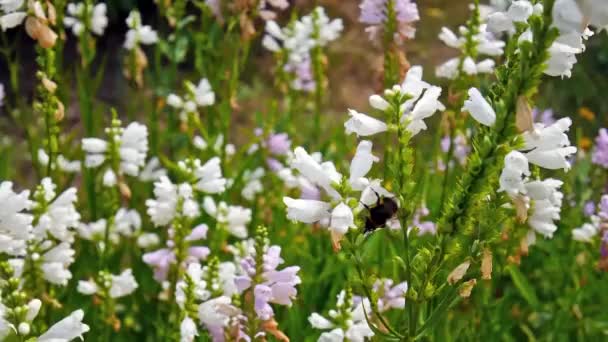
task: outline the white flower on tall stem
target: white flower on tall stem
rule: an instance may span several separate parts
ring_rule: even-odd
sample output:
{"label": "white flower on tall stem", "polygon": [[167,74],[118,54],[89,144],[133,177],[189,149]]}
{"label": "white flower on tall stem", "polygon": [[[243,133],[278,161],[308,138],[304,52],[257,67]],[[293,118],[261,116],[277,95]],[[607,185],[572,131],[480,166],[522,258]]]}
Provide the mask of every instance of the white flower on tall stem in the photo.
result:
{"label": "white flower on tall stem", "polygon": [[572,123],[571,118],[563,118],[549,126],[539,123],[534,124],[534,129],[523,134],[525,144],[522,150],[530,162],[541,167],[554,170],[559,169],[569,170],[571,166],[567,159],[571,155],[577,152],[577,148],[570,145],[569,137],[565,134],[569,129]]}
{"label": "white flower on tall stem", "polygon": [[1,12],[0,19],[0,28],[4,31],[21,25],[27,16],[26,8],[24,8],[25,0],[2,0],[0,3],[0,8]]}
{"label": "white flower on tall stem", "polygon": [[203,201],[203,208],[207,214],[216,219],[221,227],[227,230],[229,233],[238,238],[243,239],[248,236],[247,226],[251,221],[252,217],[252,213],[251,209],[239,206],[229,205],[222,201],[217,204],[211,197],[206,196]]}
{"label": "white flower on tall stem", "polygon": [[184,161],[180,161],[177,166],[183,171],[192,176],[193,182],[193,188],[204,193],[215,194],[224,192],[226,188],[227,180],[222,176],[221,161],[218,157],[213,157],[204,164],[203,165],[199,159],[191,159]]}
{"label": "white flower on tall stem", "polygon": [[75,228],[79,225],[80,216],[75,207],[77,199],[77,192],[76,188],[70,188],[66,190],[57,197],[55,191],[56,186],[48,176],[41,181],[41,188],[44,198],[44,203],[38,203],[34,207],[35,211],[40,205],[46,210],[40,214],[34,228],[33,233],[38,240],[46,239],[46,233],[61,241],[71,241],[73,238],[71,229]]}
{"label": "white flower on tall stem", "polygon": [[82,335],[90,330],[89,326],[83,323],[84,314],[84,310],[76,310],[66,317],[49,328],[44,334],[40,335],[37,339],[38,342],[47,342],[70,341],[77,338],[83,339]]}
{"label": "white flower on tall stem", "polygon": [[198,203],[194,200],[191,185],[184,183],[177,185],[172,183],[167,176],[162,176],[160,180],[154,183],[154,191],[155,199],[150,199],[146,200],[147,212],[155,226],[163,226],[168,224],[177,217],[182,215],[191,218],[197,217],[199,213],[199,208]]}
{"label": "white flower on tall stem", "polygon": [[[137,176],[141,168],[145,166],[146,162],[146,156],[148,149],[148,143],[147,139],[148,133],[146,126],[135,122],[133,122],[123,129],[120,125],[120,120],[114,119],[111,127],[106,130],[109,136],[109,141],[98,138],[84,138],[82,141],[82,148],[86,152],[85,163],[85,167],[90,168],[95,168],[101,166],[108,159],[112,165],[106,171],[104,178],[106,185],[112,185],[112,180],[124,173],[131,176]],[[115,164],[118,164],[118,169],[114,170]]]}
{"label": "white flower on tall stem", "polygon": [[367,323],[365,312],[371,312],[371,306],[368,299],[364,298],[359,304],[353,306],[352,296],[343,291],[337,296],[336,310],[329,310],[329,319],[324,317],[317,313],[314,313],[309,316],[308,320],[313,328],[321,330],[331,330],[321,334],[318,341],[327,342],[341,342],[346,340],[354,342],[363,342],[374,336],[374,333]]}
{"label": "white flower on tall stem", "polygon": [[[400,117],[399,124],[405,125],[407,131],[414,135],[427,128],[424,120],[430,117],[436,112],[445,110],[444,106],[438,99],[442,91],[440,87],[433,86],[422,80],[423,69],[419,66],[412,66],[408,72],[404,81],[401,85],[395,85],[393,88],[385,90],[384,97],[377,95],[372,95],[369,100],[371,106],[381,112],[386,113],[391,110],[396,110],[390,102],[399,101],[398,106]],[[350,119],[344,125],[347,134],[354,133],[360,136],[368,136],[387,131],[388,127],[386,123],[365,114],[359,113],[353,110],[349,110]]]}
{"label": "white flower on tall stem", "polygon": [[[44,278],[51,283],[57,285],[66,286],[68,282],[72,277],[72,273],[70,272],[69,267],[74,261],[75,252],[72,248],[70,244],[66,242],[62,242],[44,253],[41,258],[42,262],[41,266]],[[42,244],[42,248],[52,243],[48,240]]]}
{"label": "white flower on tall stem", "polygon": [[204,78],[199,81],[198,86],[188,81],[185,82],[186,94],[180,96],[173,93],[167,97],[167,104],[171,107],[179,111],[180,119],[183,122],[187,122],[189,114],[197,113],[198,107],[207,107],[213,105],[215,102],[215,95],[208,80]]}
{"label": "white flower on tall stem", "polygon": [[85,5],[86,4],[81,2],[79,3],[70,3],[67,7],[67,14],[64,18],[64,24],[67,28],[71,28],[74,35],[76,36],[80,36],[88,25],[92,33],[98,36],[102,36],[108,24],[107,11],[107,5],[104,3],[98,3],[92,7]]}
{"label": "white flower on tall stem", "polygon": [[0,183],[0,202],[5,204],[0,207],[0,253],[5,253],[12,256],[21,256],[26,254],[26,243],[32,230],[32,226],[33,216],[25,212],[31,208],[33,204],[29,199],[29,191],[23,191],[17,194],[13,190],[13,183],[5,181]]}
{"label": "white flower on tall stem", "polygon": [[150,45],[154,44],[158,42],[158,35],[156,31],[152,29],[150,25],[142,25],[142,20],[140,12],[136,10],[132,10],[126,20],[126,23],[129,29],[126,35],[126,39],[124,45],[125,49],[132,50],[140,44],[146,45]]}
{"label": "white flower on tall stem", "polygon": [[473,118],[478,122],[486,126],[493,126],[496,120],[496,113],[492,107],[479,91],[477,88],[470,88],[468,92],[469,98],[465,102],[462,111],[470,113]]}

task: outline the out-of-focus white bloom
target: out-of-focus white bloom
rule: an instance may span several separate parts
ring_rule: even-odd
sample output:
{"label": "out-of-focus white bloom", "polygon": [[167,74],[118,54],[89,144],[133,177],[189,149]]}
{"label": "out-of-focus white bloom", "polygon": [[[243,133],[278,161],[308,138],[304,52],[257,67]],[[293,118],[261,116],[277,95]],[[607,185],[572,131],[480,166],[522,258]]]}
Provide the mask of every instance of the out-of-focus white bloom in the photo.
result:
{"label": "out-of-focus white bloom", "polygon": [[228,205],[224,201],[217,204],[215,202],[212,198],[208,196],[204,198],[203,207],[206,213],[213,217],[226,229],[233,235],[242,239],[248,236],[247,227],[248,223],[251,222],[251,217],[252,213],[250,209],[239,206]]}
{"label": "out-of-focus white bloom", "polygon": [[322,333],[317,341],[326,342],[341,342],[346,340],[356,342],[363,342],[375,335],[367,323],[365,312],[370,312],[371,306],[367,297],[353,308],[341,308],[344,304],[344,291],[338,295],[337,307],[341,310],[349,310],[349,318],[346,322],[346,330],[338,324],[333,322],[332,320],[338,318],[338,312],[332,309],[329,313],[331,320],[324,317],[316,313],[311,314],[308,319],[313,328],[324,330],[332,329],[331,331]]}
{"label": "out-of-focus white bloom", "polygon": [[350,166],[350,176],[349,181],[354,188],[357,188],[357,185],[361,184],[361,178],[366,176],[371,169],[374,162],[378,162],[380,159],[372,154],[372,145],[371,141],[364,140],[359,143],[355,155],[352,160]]}
{"label": "out-of-focus white bloom", "polygon": [[198,331],[195,323],[190,317],[186,316],[182,321],[180,325],[180,341],[183,342],[190,342],[194,341],[195,337],[198,336]]}
{"label": "out-of-focus white bloom", "polygon": [[[173,184],[166,176],[162,176],[159,181],[154,183],[154,193],[156,198],[146,200],[147,212],[155,226],[161,226],[169,224],[177,215],[183,215],[192,218],[198,216],[199,212],[198,204],[194,201],[191,186],[186,183],[178,185]],[[178,209],[178,201],[181,205]]]}
{"label": "out-of-focus white bloom", "polygon": [[78,282],[77,291],[82,294],[87,295],[92,295],[98,292],[98,288],[97,284],[94,281],[90,280],[88,281],[80,281]]}
{"label": "out-of-focus white bloom", "polygon": [[99,3],[91,7],[86,8],[86,14],[85,11],[85,3],[70,3],[67,7],[67,14],[64,18],[64,24],[67,28],[71,28],[74,35],[80,36],[86,27],[84,21],[88,21],[91,32],[99,36],[102,36],[108,24],[107,11],[107,7],[105,3]]}
{"label": "out-of-focus white bloom", "polygon": [[267,21],[266,26],[266,34],[263,39],[263,46],[269,50],[275,52],[285,50],[290,62],[297,64],[302,62],[309,57],[310,52],[313,48],[326,46],[330,42],[336,40],[340,35],[343,29],[343,24],[341,19],[336,19],[330,20],[322,7],[316,7],[313,11],[314,13],[304,16],[293,24],[281,29],[275,21]]}
{"label": "out-of-focus white bloom", "polygon": [[427,127],[423,120],[431,116],[437,111],[441,111],[446,110],[444,106],[438,99],[441,94],[442,90],[440,87],[432,86],[425,91],[421,98],[416,103],[416,104],[410,113],[404,115],[404,119],[409,122],[406,129],[414,135],[418,134],[421,130],[425,130]]}
{"label": "out-of-focus white bloom", "polygon": [[511,3],[506,12],[495,12],[489,15],[487,19],[488,21],[488,26],[491,31],[496,33],[508,31],[510,32],[515,29],[514,23],[526,23],[528,19],[535,11],[534,6],[527,0],[518,0]]}
{"label": "out-of-focus white bloom", "polygon": [[150,181],[154,181],[158,180],[161,176],[166,176],[167,172],[161,165],[159,159],[156,157],[152,157],[147,163],[141,171],[139,177],[140,180],[148,182]]}
{"label": "out-of-focus white bloom", "polygon": [[98,240],[103,237],[107,226],[107,222],[104,218],[94,222],[88,223],[80,223],[77,228],[78,234],[82,239],[93,241],[94,240]]}
{"label": "out-of-focus white bloom", "polygon": [[567,132],[572,123],[571,119],[567,118],[562,118],[548,127],[541,123],[535,123],[533,131],[524,133],[525,147],[521,150],[526,151],[525,155],[530,162],[544,168],[551,169],[562,169],[569,170],[570,164],[566,158],[577,152],[577,148],[570,145],[569,137],[564,133]]}
{"label": "out-of-focus white bloom", "polygon": [[370,136],[387,131],[388,127],[385,123],[379,120],[351,109],[348,109],[349,113],[350,119],[344,123],[347,135],[348,134],[354,133],[358,136]]}
{"label": "out-of-focus white bloom", "polygon": [[175,109],[179,110],[179,114],[181,122],[186,122],[188,119],[188,114],[196,113],[198,107],[205,107],[213,105],[215,102],[215,95],[209,82],[205,77],[199,81],[198,86],[190,82],[185,82],[186,94],[182,97],[175,94],[170,94],[167,98],[167,104]]}
{"label": "out-of-focus white bloom", "polygon": [[155,44],[158,40],[158,36],[157,32],[147,25],[142,25],[142,21],[140,13],[136,10],[132,10],[126,20],[127,25],[129,28],[124,45],[126,49],[130,50],[140,44],[149,45]]}
{"label": "out-of-focus white bloom", "polygon": [[57,165],[59,169],[65,172],[70,173],[76,173],[81,171],[81,162],[78,160],[74,160],[72,161],[67,159],[62,155],[58,155],[57,158]]}
{"label": "out-of-focus white bloom", "polygon": [[145,233],[140,235],[137,239],[137,245],[142,248],[146,249],[157,245],[160,243],[160,239],[157,234],[153,233]]}
{"label": "out-of-focus white bloom", "polygon": [[132,269],[126,269],[119,275],[111,275],[111,286],[109,292],[111,298],[117,298],[129,295],[137,289],[138,285],[132,273]]}
{"label": "out-of-focus white bloom", "polygon": [[195,147],[200,150],[204,150],[207,149],[208,145],[208,144],[202,137],[197,135],[197,136],[194,137],[192,143],[194,146]]}
{"label": "out-of-focus white bloom", "polygon": [[484,125],[489,126],[493,126],[496,120],[496,114],[494,110],[491,105],[487,102],[483,96],[477,88],[471,88],[468,92],[469,98],[465,101],[464,106],[462,110],[470,113],[475,120]]}
{"label": "out-of-focus white bloom", "polygon": [[107,169],[104,173],[102,179],[102,184],[106,187],[112,187],[116,186],[117,183],[117,179],[116,175],[112,169]]}
{"label": "out-of-focus white bloom", "polygon": [[134,209],[120,208],[116,213],[114,222],[115,226],[114,228],[116,232],[123,235],[128,237],[133,235],[134,232],[138,231],[141,227],[142,223],[141,218],[138,212]]}
{"label": "out-of-focus white bloom", "polygon": [[224,192],[226,188],[226,179],[222,177],[221,162],[218,157],[214,157],[201,166],[198,159],[194,160],[193,174],[197,180],[194,186],[195,189],[203,192],[212,194]]}
{"label": "out-of-focus white bloom", "polygon": [[599,230],[597,226],[591,223],[586,223],[581,226],[581,227],[574,229],[573,228],[572,235],[574,240],[582,242],[592,242],[593,238],[597,235]]}
{"label": "out-of-focus white bloom", "polygon": [[41,268],[45,279],[53,284],[65,286],[72,277],[72,275],[68,268],[74,261],[75,252],[68,242],[62,242],[49,250],[42,255],[42,263]]}
{"label": "out-of-focus white bloom", "polygon": [[581,48],[577,48],[555,41],[548,50],[550,57],[547,63],[547,67],[544,72],[546,74],[550,76],[557,76],[570,78],[573,67],[577,61],[576,55],[583,51]]}
{"label": "out-of-focus white bloom", "polygon": [[235,309],[231,305],[231,299],[226,296],[222,296],[206,301],[199,305],[198,317],[201,323],[202,323],[208,328],[221,328],[226,326],[230,322],[231,312]]}
{"label": "out-of-focus white bloom", "polygon": [[263,192],[263,184],[261,183],[261,179],[265,173],[264,168],[258,167],[252,172],[248,170],[244,173],[243,178],[246,183],[241,192],[241,195],[246,199],[250,201],[254,200],[256,194]]}
{"label": "out-of-focus white bloom", "polygon": [[[23,7],[25,3],[25,0],[2,0],[0,3],[0,10],[2,11],[2,15],[0,17],[0,26],[3,31],[19,26],[25,19],[27,15],[26,11]],[[0,98],[0,107],[2,102]]]}
{"label": "out-of-focus white bloom", "polygon": [[89,326],[83,323],[82,322],[84,315],[83,310],[76,310],[66,317],[52,326],[43,334],[38,337],[37,341],[42,342],[51,342],[70,341],[76,338],[82,339],[83,334],[89,331]]}
{"label": "out-of-focus white bloom", "polygon": [[24,191],[18,194],[12,191],[13,183],[5,181],[0,183],[0,203],[4,204],[0,207],[0,253],[4,253],[15,256],[20,256],[25,254],[26,250],[26,243],[32,230],[32,226],[33,216],[24,212],[32,207],[32,203],[29,199],[29,191]]}

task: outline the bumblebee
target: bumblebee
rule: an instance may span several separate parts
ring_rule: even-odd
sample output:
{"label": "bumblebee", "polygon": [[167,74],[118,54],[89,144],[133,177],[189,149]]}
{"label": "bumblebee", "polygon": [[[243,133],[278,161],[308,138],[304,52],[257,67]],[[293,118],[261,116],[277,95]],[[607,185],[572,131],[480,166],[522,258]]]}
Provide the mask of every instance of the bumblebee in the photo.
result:
{"label": "bumblebee", "polygon": [[369,213],[368,217],[366,218],[365,227],[364,233],[372,232],[379,228],[382,228],[386,226],[387,222],[395,216],[399,208],[397,202],[393,198],[387,197],[381,197],[376,193],[378,199],[376,203],[371,207],[364,204]]}

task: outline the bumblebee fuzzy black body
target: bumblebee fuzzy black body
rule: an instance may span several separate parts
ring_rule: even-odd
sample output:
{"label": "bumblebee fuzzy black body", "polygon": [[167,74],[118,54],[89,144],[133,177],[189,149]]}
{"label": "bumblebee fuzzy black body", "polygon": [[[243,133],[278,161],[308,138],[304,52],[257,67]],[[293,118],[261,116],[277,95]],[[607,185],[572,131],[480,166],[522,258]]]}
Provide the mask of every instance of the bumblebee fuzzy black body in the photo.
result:
{"label": "bumblebee fuzzy black body", "polygon": [[366,219],[365,228],[364,233],[372,232],[379,228],[382,228],[386,226],[387,221],[394,217],[398,210],[398,204],[394,199],[386,197],[382,197],[378,196],[378,202],[372,207],[367,207],[369,215]]}

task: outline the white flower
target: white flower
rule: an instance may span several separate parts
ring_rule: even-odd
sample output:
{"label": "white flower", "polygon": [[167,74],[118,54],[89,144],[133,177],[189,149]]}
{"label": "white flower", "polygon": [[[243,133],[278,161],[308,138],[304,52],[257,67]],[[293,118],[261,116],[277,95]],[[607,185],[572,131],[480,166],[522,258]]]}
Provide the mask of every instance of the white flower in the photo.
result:
{"label": "white flower", "polygon": [[551,125],[546,127],[541,123],[536,123],[533,131],[523,133],[525,145],[522,150],[527,152],[525,153],[528,160],[532,163],[544,168],[551,169],[561,169],[568,170],[571,164],[567,161],[567,157],[577,152],[577,147],[570,146],[570,142],[565,132],[568,131],[572,123],[571,119],[567,118],[562,118]]}
{"label": "white flower", "polygon": [[75,252],[67,242],[62,242],[45,253],[42,257],[42,261],[41,270],[42,268],[44,278],[51,283],[58,285],[65,286],[72,277],[72,275],[68,268],[74,261]]}
{"label": "white flower", "polygon": [[81,322],[84,316],[83,310],[76,310],[66,317],[52,326],[43,334],[38,337],[37,342],[66,342],[78,338],[82,339],[83,334],[89,331],[89,326]]}
{"label": "white flower", "polygon": [[335,170],[335,166],[331,162],[327,162],[320,164],[309,155],[308,152],[301,147],[297,147],[294,151],[294,158],[292,161],[292,167],[298,170],[306,178],[316,185],[324,189],[331,196],[335,198],[340,196],[332,186],[333,183],[340,183],[342,176]]}
{"label": "white flower", "polygon": [[[154,183],[154,194],[157,199],[150,199],[146,200],[147,212],[156,226],[161,226],[169,224],[177,215],[183,215],[192,218],[198,216],[199,210],[198,205],[193,199],[192,189],[189,184],[183,183],[178,186],[172,183],[166,176],[162,176],[159,181]],[[177,204],[181,198],[181,212],[178,212]]]}
{"label": "white flower", "polygon": [[351,208],[346,205],[346,204],[342,202],[333,209],[331,213],[330,228],[334,233],[342,235],[346,234],[349,228],[355,228],[354,221],[354,216]]}
{"label": "white flower", "polygon": [[216,219],[225,228],[233,235],[241,239],[246,238],[248,234],[247,229],[247,225],[251,222],[252,214],[250,209],[239,206],[228,205],[224,202],[220,202],[218,206],[211,197],[208,196],[204,198],[203,205],[205,212]]}
{"label": "white flower", "polygon": [[496,120],[496,113],[492,107],[485,99],[482,95],[477,88],[472,88],[468,90],[469,99],[465,101],[464,106],[461,110],[468,112],[472,115],[475,120],[484,125],[489,126],[493,126]]}
{"label": "white flower", "polygon": [[381,111],[386,111],[390,106],[389,102],[388,102],[382,97],[378,95],[375,94],[371,96],[370,95],[369,102],[372,107]]}
{"label": "white flower", "polygon": [[577,60],[576,55],[584,51],[580,48],[577,48],[555,41],[548,50],[550,57],[547,63],[547,67],[544,71],[544,73],[550,76],[558,76],[570,78],[573,67]]}
{"label": "white flower", "polygon": [[355,155],[352,160],[350,166],[350,176],[349,181],[353,187],[357,188],[356,185],[361,183],[361,178],[365,177],[371,169],[374,162],[378,162],[380,159],[372,154],[372,142],[370,141],[364,140],[359,143]]}
{"label": "white flower", "polygon": [[125,173],[132,176],[137,176],[139,169],[146,164],[146,156],[148,149],[148,143],[147,139],[148,135],[147,126],[135,122],[133,122],[127,126],[121,136],[120,143],[120,148],[121,170]]}
{"label": "white flower", "polygon": [[[77,192],[76,188],[70,188],[66,190],[46,206],[46,211],[39,218],[38,223],[34,228],[34,233],[38,239],[44,239],[46,231],[54,237],[62,241],[71,241],[72,235],[70,228],[75,228],[79,225],[80,216],[75,207],[77,199]],[[50,178],[46,177],[41,182],[46,195],[50,195],[50,198],[53,198],[55,194],[54,190],[55,186]]]}
{"label": "white flower", "polygon": [[226,296],[221,296],[216,298],[209,300],[199,305],[198,315],[200,322],[209,327],[222,327],[226,326],[229,322],[230,318],[230,314],[233,308],[231,305],[231,299]]}
{"label": "white flower", "polygon": [[194,90],[194,99],[198,106],[202,107],[207,106],[213,105],[215,102],[215,95],[208,80],[206,78],[202,78],[199,83]]}
{"label": "white flower", "polygon": [[443,111],[445,108],[442,103],[437,100],[441,94],[442,90],[440,87],[432,86],[426,90],[420,99],[419,99],[411,112],[406,114],[406,122],[409,122],[406,129],[413,135],[418,134],[421,130],[425,130],[427,127],[423,120],[433,115],[437,111]]}
{"label": "white flower", "polygon": [[348,134],[354,133],[358,136],[369,136],[384,132],[388,130],[388,126],[383,122],[379,120],[351,109],[348,109],[349,113],[350,119],[344,123],[347,135]]}
{"label": "white flower", "polygon": [[158,36],[157,32],[147,25],[142,25],[142,21],[140,13],[136,10],[132,10],[126,20],[127,26],[131,29],[127,32],[126,39],[124,45],[126,49],[130,50],[140,44],[148,45],[155,44],[158,40]]}
{"label": "white flower", "polygon": [[528,224],[538,233],[546,237],[551,238],[557,227],[554,221],[560,219],[561,206],[563,195],[558,189],[564,183],[554,179],[548,179],[541,182],[534,182],[527,187],[528,194],[533,201],[533,212],[528,220]]}
{"label": "white flower", "polygon": [[446,27],[442,27],[441,31],[438,38],[448,46],[454,48],[460,48],[465,42],[465,41],[462,37],[458,37],[453,31]]}
{"label": "white flower", "polygon": [[25,0],[0,0],[0,10],[5,13],[13,12],[21,8],[25,2]]}
{"label": "white flower", "polygon": [[517,151],[512,151],[505,157],[503,170],[499,179],[500,187],[498,192],[506,191],[511,197],[513,197],[519,194],[526,194],[526,189],[524,181],[525,176],[529,176],[530,174],[529,166],[527,158],[521,153]]}
{"label": "white flower", "polygon": [[160,243],[160,239],[157,234],[153,233],[145,233],[140,235],[137,239],[137,245],[142,248],[146,249],[157,245]]}
{"label": "white flower", "polygon": [[227,180],[222,176],[221,166],[221,162],[218,157],[214,157],[201,166],[200,164],[200,160],[197,159],[193,162],[195,163],[193,173],[197,180],[196,184],[194,186],[195,189],[203,192],[212,194],[224,192],[226,188],[226,184]]}
{"label": "white flower", "polygon": [[295,199],[288,197],[284,197],[283,201],[287,208],[287,217],[291,220],[307,223],[314,223],[326,218],[330,217],[331,204],[325,202],[313,200]]}
{"label": "white flower", "polygon": [[[365,311],[369,312],[371,308],[369,301],[366,297],[363,301],[351,309],[350,316],[352,318],[345,322],[347,326],[346,330],[330,320],[316,313],[311,314],[308,319],[312,326],[317,329],[325,330],[334,329],[328,332],[322,333],[317,341],[322,342],[344,342],[346,337],[347,341],[360,342],[364,342],[375,335],[368,325],[365,315]],[[338,300],[337,307],[343,306],[344,290],[338,296]],[[330,317],[334,318],[337,313],[335,310],[330,310]],[[364,312],[363,306],[366,307]]]}
{"label": "white flower", "polygon": [[150,181],[154,181],[158,180],[161,176],[166,176],[167,172],[161,165],[159,159],[156,157],[152,157],[147,163],[141,171],[139,175],[139,179],[146,182]]}
{"label": "white flower", "polygon": [[198,336],[198,331],[195,323],[190,317],[186,316],[182,321],[180,325],[180,342],[190,342],[194,341],[195,337]]}
{"label": "white flower", "polygon": [[89,240],[95,240],[101,238],[104,234],[107,226],[107,222],[104,218],[94,222],[88,223],[80,223],[77,229],[79,236],[84,239]]}
{"label": "white flower", "polygon": [[97,293],[98,289],[97,284],[93,281],[80,281],[78,282],[77,291],[80,293],[86,295],[92,295],[96,293]]}
{"label": "white flower", "polygon": [[260,193],[264,190],[263,185],[261,182],[261,178],[264,176],[265,172],[263,168],[259,167],[252,172],[246,170],[243,176],[243,178],[246,183],[241,192],[241,195],[246,199],[250,201],[254,200],[256,194]]}
{"label": "white flower", "polygon": [[595,225],[591,223],[586,223],[581,226],[581,227],[572,230],[573,239],[577,241],[584,242],[592,242],[593,238],[598,234],[598,227]]}
{"label": "white flower", "polygon": [[125,236],[132,236],[134,232],[139,230],[142,224],[140,215],[136,210],[132,209],[120,208],[117,212],[114,219],[115,229],[116,233],[119,233]]}
{"label": "white flower", "polygon": [[491,13],[488,17],[488,25],[491,31],[496,32],[513,31],[515,27],[514,23],[526,23],[528,18],[535,12],[534,6],[527,0],[518,0],[511,3],[506,12],[498,12]]}
{"label": "white flower", "polygon": [[105,187],[112,187],[116,186],[117,182],[117,178],[116,175],[112,169],[108,168],[103,174],[102,183]]}
{"label": "white flower", "polygon": [[437,77],[449,79],[455,79],[458,75],[458,70],[460,62],[459,58],[452,58],[437,67],[435,72]]}
{"label": "white flower", "polygon": [[26,242],[32,229],[33,215],[22,212],[31,208],[32,203],[29,199],[29,191],[24,191],[18,194],[12,191],[12,182],[0,182],[0,203],[4,203],[0,208],[0,253],[4,253],[15,256],[25,255]]}
{"label": "white flower", "polygon": [[85,3],[70,3],[67,7],[67,14],[64,19],[64,24],[67,28],[71,28],[74,35],[79,36],[81,35],[85,28],[84,21],[88,21],[91,32],[99,36],[103,35],[104,31],[108,24],[108,19],[106,14],[107,10],[107,7],[105,3],[99,3],[92,7],[87,8],[88,12],[85,13]]}
{"label": "white flower", "polygon": [[5,31],[18,26],[21,25],[27,16],[27,12],[13,12],[0,16],[0,26],[4,32]]}
{"label": "white flower", "polygon": [[67,173],[76,173],[81,171],[81,163],[79,160],[75,160],[71,161],[67,159],[62,155],[58,155],[57,158],[57,165],[59,169]]}
{"label": "white flower", "polygon": [[131,269],[126,269],[119,275],[111,275],[111,285],[109,293],[111,298],[117,298],[121,297],[126,296],[132,293],[137,289],[138,285],[133,275]]}

